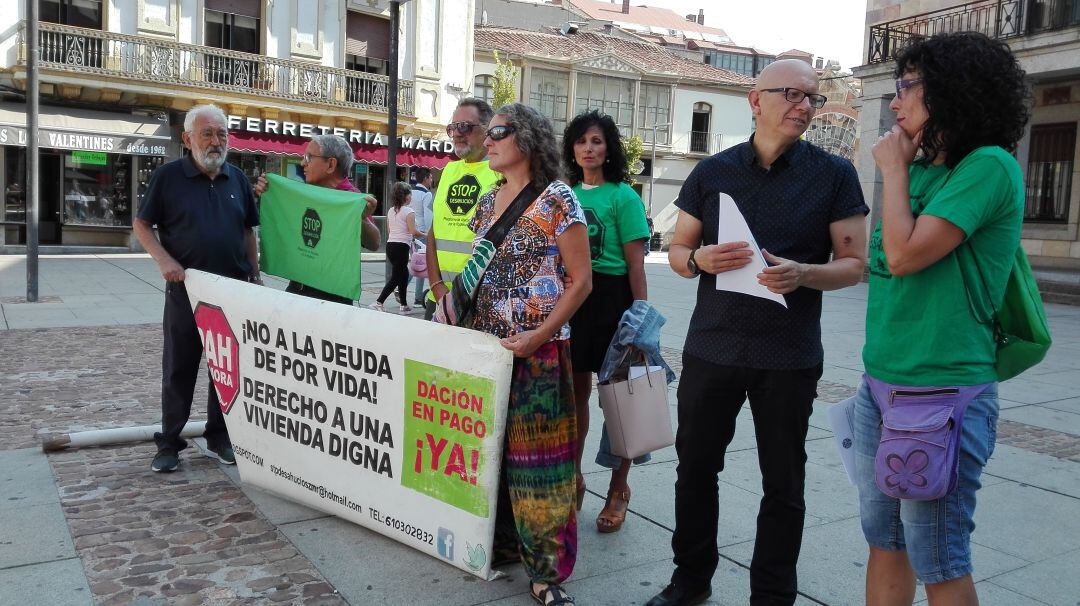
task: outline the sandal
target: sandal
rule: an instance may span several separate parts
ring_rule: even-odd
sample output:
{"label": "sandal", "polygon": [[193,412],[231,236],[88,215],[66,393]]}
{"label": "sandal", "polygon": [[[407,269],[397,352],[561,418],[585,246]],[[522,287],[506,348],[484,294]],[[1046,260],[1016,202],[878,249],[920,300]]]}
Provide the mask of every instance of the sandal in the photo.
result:
{"label": "sandal", "polygon": [[624,490],[618,491],[610,490],[604,507],[596,519],[597,529],[600,533],[611,533],[619,531],[625,520],[630,498],[630,490]]}
{"label": "sandal", "polygon": [[[560,585],[556,584],[550,584],[546,586],[538,592],[535,591],[534,584],[530,582],[530,594],[535,601],[544,606],[562,606],[575,604],[574,598],[570,597]],[[552,601],[547,601],[549,597]]]}
{"label": "sandal", "polygon": [[576,473],[576,510],[580,511],[583,505],[583,502],[586,491],[586,485],[584,477],[581,473]]}

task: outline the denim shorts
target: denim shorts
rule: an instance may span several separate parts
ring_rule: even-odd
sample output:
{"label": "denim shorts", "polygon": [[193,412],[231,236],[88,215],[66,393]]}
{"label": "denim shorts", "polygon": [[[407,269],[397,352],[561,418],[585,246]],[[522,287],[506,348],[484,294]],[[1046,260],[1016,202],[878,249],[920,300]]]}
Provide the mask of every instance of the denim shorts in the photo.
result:
{"label": "denim shorts", "polygon": [[998,413],[998,392],[996,382],[969,403],[964,416],[959,455],[958,478],[955,490],[942,498],[931,501],[900,500],[887,496],[876,487],[874,476],[874,460],[880,438],[881,414],[873,400],[865,378],[857,393],[854,414],[854,429],[856,480],[859,492],[861,521],[864,536],[871,547],[893,551],[905,551],[918,579],[927,584],[938,583],[966,576],[972,573],[970,537],[975,525],[973,519],[982,470],[994,451]]}

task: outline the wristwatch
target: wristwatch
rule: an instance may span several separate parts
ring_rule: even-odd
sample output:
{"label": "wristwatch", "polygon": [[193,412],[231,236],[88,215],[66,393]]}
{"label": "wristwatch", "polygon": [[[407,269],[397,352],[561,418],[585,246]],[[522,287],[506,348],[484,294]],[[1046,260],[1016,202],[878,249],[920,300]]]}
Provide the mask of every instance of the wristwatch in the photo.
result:
{"label": "wristwatch", "polygon": [[695,275],[700,275],[701,271],[699,267],[694,258],[697,249],[693,249],[690,253],[687,263],[687,267],[691,273]]}

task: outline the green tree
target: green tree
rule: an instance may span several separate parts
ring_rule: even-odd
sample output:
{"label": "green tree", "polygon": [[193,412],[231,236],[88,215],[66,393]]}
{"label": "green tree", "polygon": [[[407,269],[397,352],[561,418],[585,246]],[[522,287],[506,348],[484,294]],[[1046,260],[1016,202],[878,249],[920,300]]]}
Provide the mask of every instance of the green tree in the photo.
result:
{"label": "green tree", "polygon": [[627,161],[627,171],[630,176],[630,185],[636,184],[637,180],[633,176],[641,173],[643,169],[641,159],[644,149],[644,143],[642,137],[638,135],[622,138],[622,143]]}
{"label": "green tree", "polygon": [[493,94],[492,106],[497,109],[507,104],[516,102],[518,98],[516,86],[520,71],[508,58],[506,61],[501,60],[497,51],[493,51],[494,58],[497,65],[494,75]]}

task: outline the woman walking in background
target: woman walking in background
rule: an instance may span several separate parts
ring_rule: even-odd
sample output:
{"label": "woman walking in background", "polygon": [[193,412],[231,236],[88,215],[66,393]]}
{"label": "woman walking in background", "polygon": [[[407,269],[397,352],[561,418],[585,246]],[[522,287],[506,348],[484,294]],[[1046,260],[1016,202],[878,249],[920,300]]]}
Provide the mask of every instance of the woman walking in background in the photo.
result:
{"label": "woman walking in background", "polygon": [[408,265],[412,247],[413,238],[423,238],[427,235],[416,227],[414,208],[410,207],[412,189],[407,183],[399,182],[394,184],[391,193],[392,208],[387,212],[388,235],[386,247],[386,254],[391,266],[391,273],[377,301],[369,306],[372,310],[385,311],[384,302],[396,288],[400,304],[399,313],[405,314],[411,312],[412,308],[407,305],[406,290],[409,278]]}
{"label": "woman walking in background", "polygon": [[[594,110],[577,116],[566,128],[563,139],[563,158],[567,179],[582,206],[588,226],[593,288],[588,297],[570,321],[571,333],[571,357],[574,370],[574,391],[577,415],[577,508],[580,509],[585,490],[584,478],[580,470],[590,416],[589,404],[594,373],[599,373],[609,346],[625,311],[637,300],[647,300],[643,241],[650,236],[643,202],[628,183],[627,163],[618,128],[613,119]],[[596,519],[597,528],[601,533],[617,532],[624,522],[630,498],[628,478],[631,461],[612,454],[605,427],[595,462],[612,470],[605,506]],[[648,461],[650,457],[647,453],[635,461],[641,463]]]}

